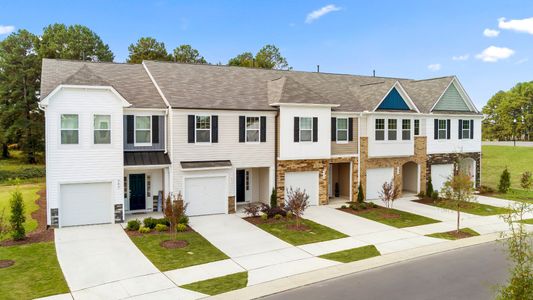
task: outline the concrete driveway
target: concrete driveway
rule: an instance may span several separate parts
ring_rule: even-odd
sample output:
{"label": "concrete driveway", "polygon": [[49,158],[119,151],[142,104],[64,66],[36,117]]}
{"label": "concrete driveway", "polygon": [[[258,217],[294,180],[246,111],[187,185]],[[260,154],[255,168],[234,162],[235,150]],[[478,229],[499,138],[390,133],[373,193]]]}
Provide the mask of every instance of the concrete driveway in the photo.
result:
{"label": "concrete driveway", "polygon": [[55,243],[58,260],[73,297],[77,299],[119,299],[149,295],[158,296],[162,295],[170,298],[193,299],[205,296],[201,294],[179,288],[152,264],[133,243],[125,233],[120,225],[104,225],[84,226],[55,229]]}

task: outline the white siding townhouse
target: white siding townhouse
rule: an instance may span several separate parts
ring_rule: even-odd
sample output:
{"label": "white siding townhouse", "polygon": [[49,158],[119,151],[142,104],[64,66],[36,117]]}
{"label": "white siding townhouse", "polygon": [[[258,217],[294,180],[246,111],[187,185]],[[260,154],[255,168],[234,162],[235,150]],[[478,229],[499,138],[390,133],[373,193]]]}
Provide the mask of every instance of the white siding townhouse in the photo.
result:
{"label": "white siding townhouse", "polygon": [[459,170],[468,172],[478,187],[480,181],[481,123],[482,117],[455,76],[417,80],[291,71],[284,71],[147,61],[139,65],[43,59],[40,106],[46,113],[46,172],[48,225],[65,226],[122,222],[127,214],[161,210],[163,197],[181,192],[188,204],[188,215],[224,214],[233,213],[241,203],[268,202],[273,189],[277,191],[278,202],[283,203],[288,187],[305,189],[313,206],[326,204],[333,198],[356,199],[358,185],[362,186],[366,199],[376,198],[383,182],[392,181],[406,193],[423,192],[430,177],[436,190],[441,189],[446,178]]}

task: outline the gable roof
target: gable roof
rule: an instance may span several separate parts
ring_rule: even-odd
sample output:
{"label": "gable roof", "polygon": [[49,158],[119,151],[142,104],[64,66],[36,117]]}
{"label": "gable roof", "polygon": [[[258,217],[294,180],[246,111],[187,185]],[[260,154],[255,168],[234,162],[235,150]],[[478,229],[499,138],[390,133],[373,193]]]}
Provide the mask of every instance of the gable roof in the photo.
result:
{"label": "gable roof", "polygon": [[396,88],[394,86],[379,105],[377,109],[380,110],[410,110],[410,108],[406,103],[405,101]]}

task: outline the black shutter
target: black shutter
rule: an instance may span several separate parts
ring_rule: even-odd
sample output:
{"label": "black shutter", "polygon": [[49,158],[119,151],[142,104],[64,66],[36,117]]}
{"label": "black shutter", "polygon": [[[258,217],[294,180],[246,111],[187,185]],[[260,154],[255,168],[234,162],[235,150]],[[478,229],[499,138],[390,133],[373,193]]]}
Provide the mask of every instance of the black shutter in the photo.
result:
{"label": "black shutter", "polygon": [[438,140],[438,126],[439,124],[438,119],[434,119],[434,139],[437,140]]}
{"label": "black shutter", "polygon": [[458,122],[458,139],[462,139],[463,138],[462,135],[462,130],[463,120],[459,119]]}
{"label": "black shutter", "polygon": [[447,119],[447,139],[450,139],[451,137],[451,120],[449,119]]}
{"label": "black shutter", "polygon": [[216,115],[212,115],[211,118],[211,142],[214,143],[218,143],[218,116]]}
{"label": "black shutter", "polygon": [[127,115],[126,118],[127,139],[127,144],[134,144],[134,116],[132,115]]}
{"label": "black shutter", "polygon": [[317,142],[318,140],[318,119],[317,117],[313,117],[313,142]]}
{"label": "black shutter", "polygon": [[353,120],[354,122],[353,118],[349,118],[348,121],[348,139],[349,141],[353,141]]}
{"label": "black shutter", "polygon": [[294,117],[294,142],[299,142],[299,117]]}
{"label": "black shutter", "polygon": [[337,118],[333,117],[331,119],[331,141],[335,142],[336,140],[336,119]]}
{"label": "black shutter", "polygon": [[470,139],[474,139],[474,120],[470,120]]}
{"label": "black shutter", "polygon": [[152,143],[154,144],[158,144],[159,142],[159,116],[152,116]]}
{"label": "black shutter", "polygon": [[239,116],[239,141],[240,143],[244,143],[245,141],[245,116]]}
{"label": "black shutter", "polygon": [[195,116],[193,115],[188,115],[188,143],[195,143]]}
{"label": "black shutter", "polygon": [[261,116],[260,119],[260,142],[266,142],[266,118],[265,116]]}

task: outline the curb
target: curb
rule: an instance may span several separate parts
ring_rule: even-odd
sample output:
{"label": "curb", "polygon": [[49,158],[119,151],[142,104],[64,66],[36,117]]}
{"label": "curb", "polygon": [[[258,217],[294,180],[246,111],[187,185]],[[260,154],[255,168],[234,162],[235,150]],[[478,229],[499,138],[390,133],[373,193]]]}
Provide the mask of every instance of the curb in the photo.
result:
{"label": "curb", "polygon": [[403,251],[391,253],[363,260],[330,267],[310,272],[290,276],[228,292],[210,297],[208,299],[253,299],[274,294],[319,282],[372,269],[431,255],[490,242],[501,239],[499,233],[493,233],[491,234],[478,236],[436,244],[429,245]]}

